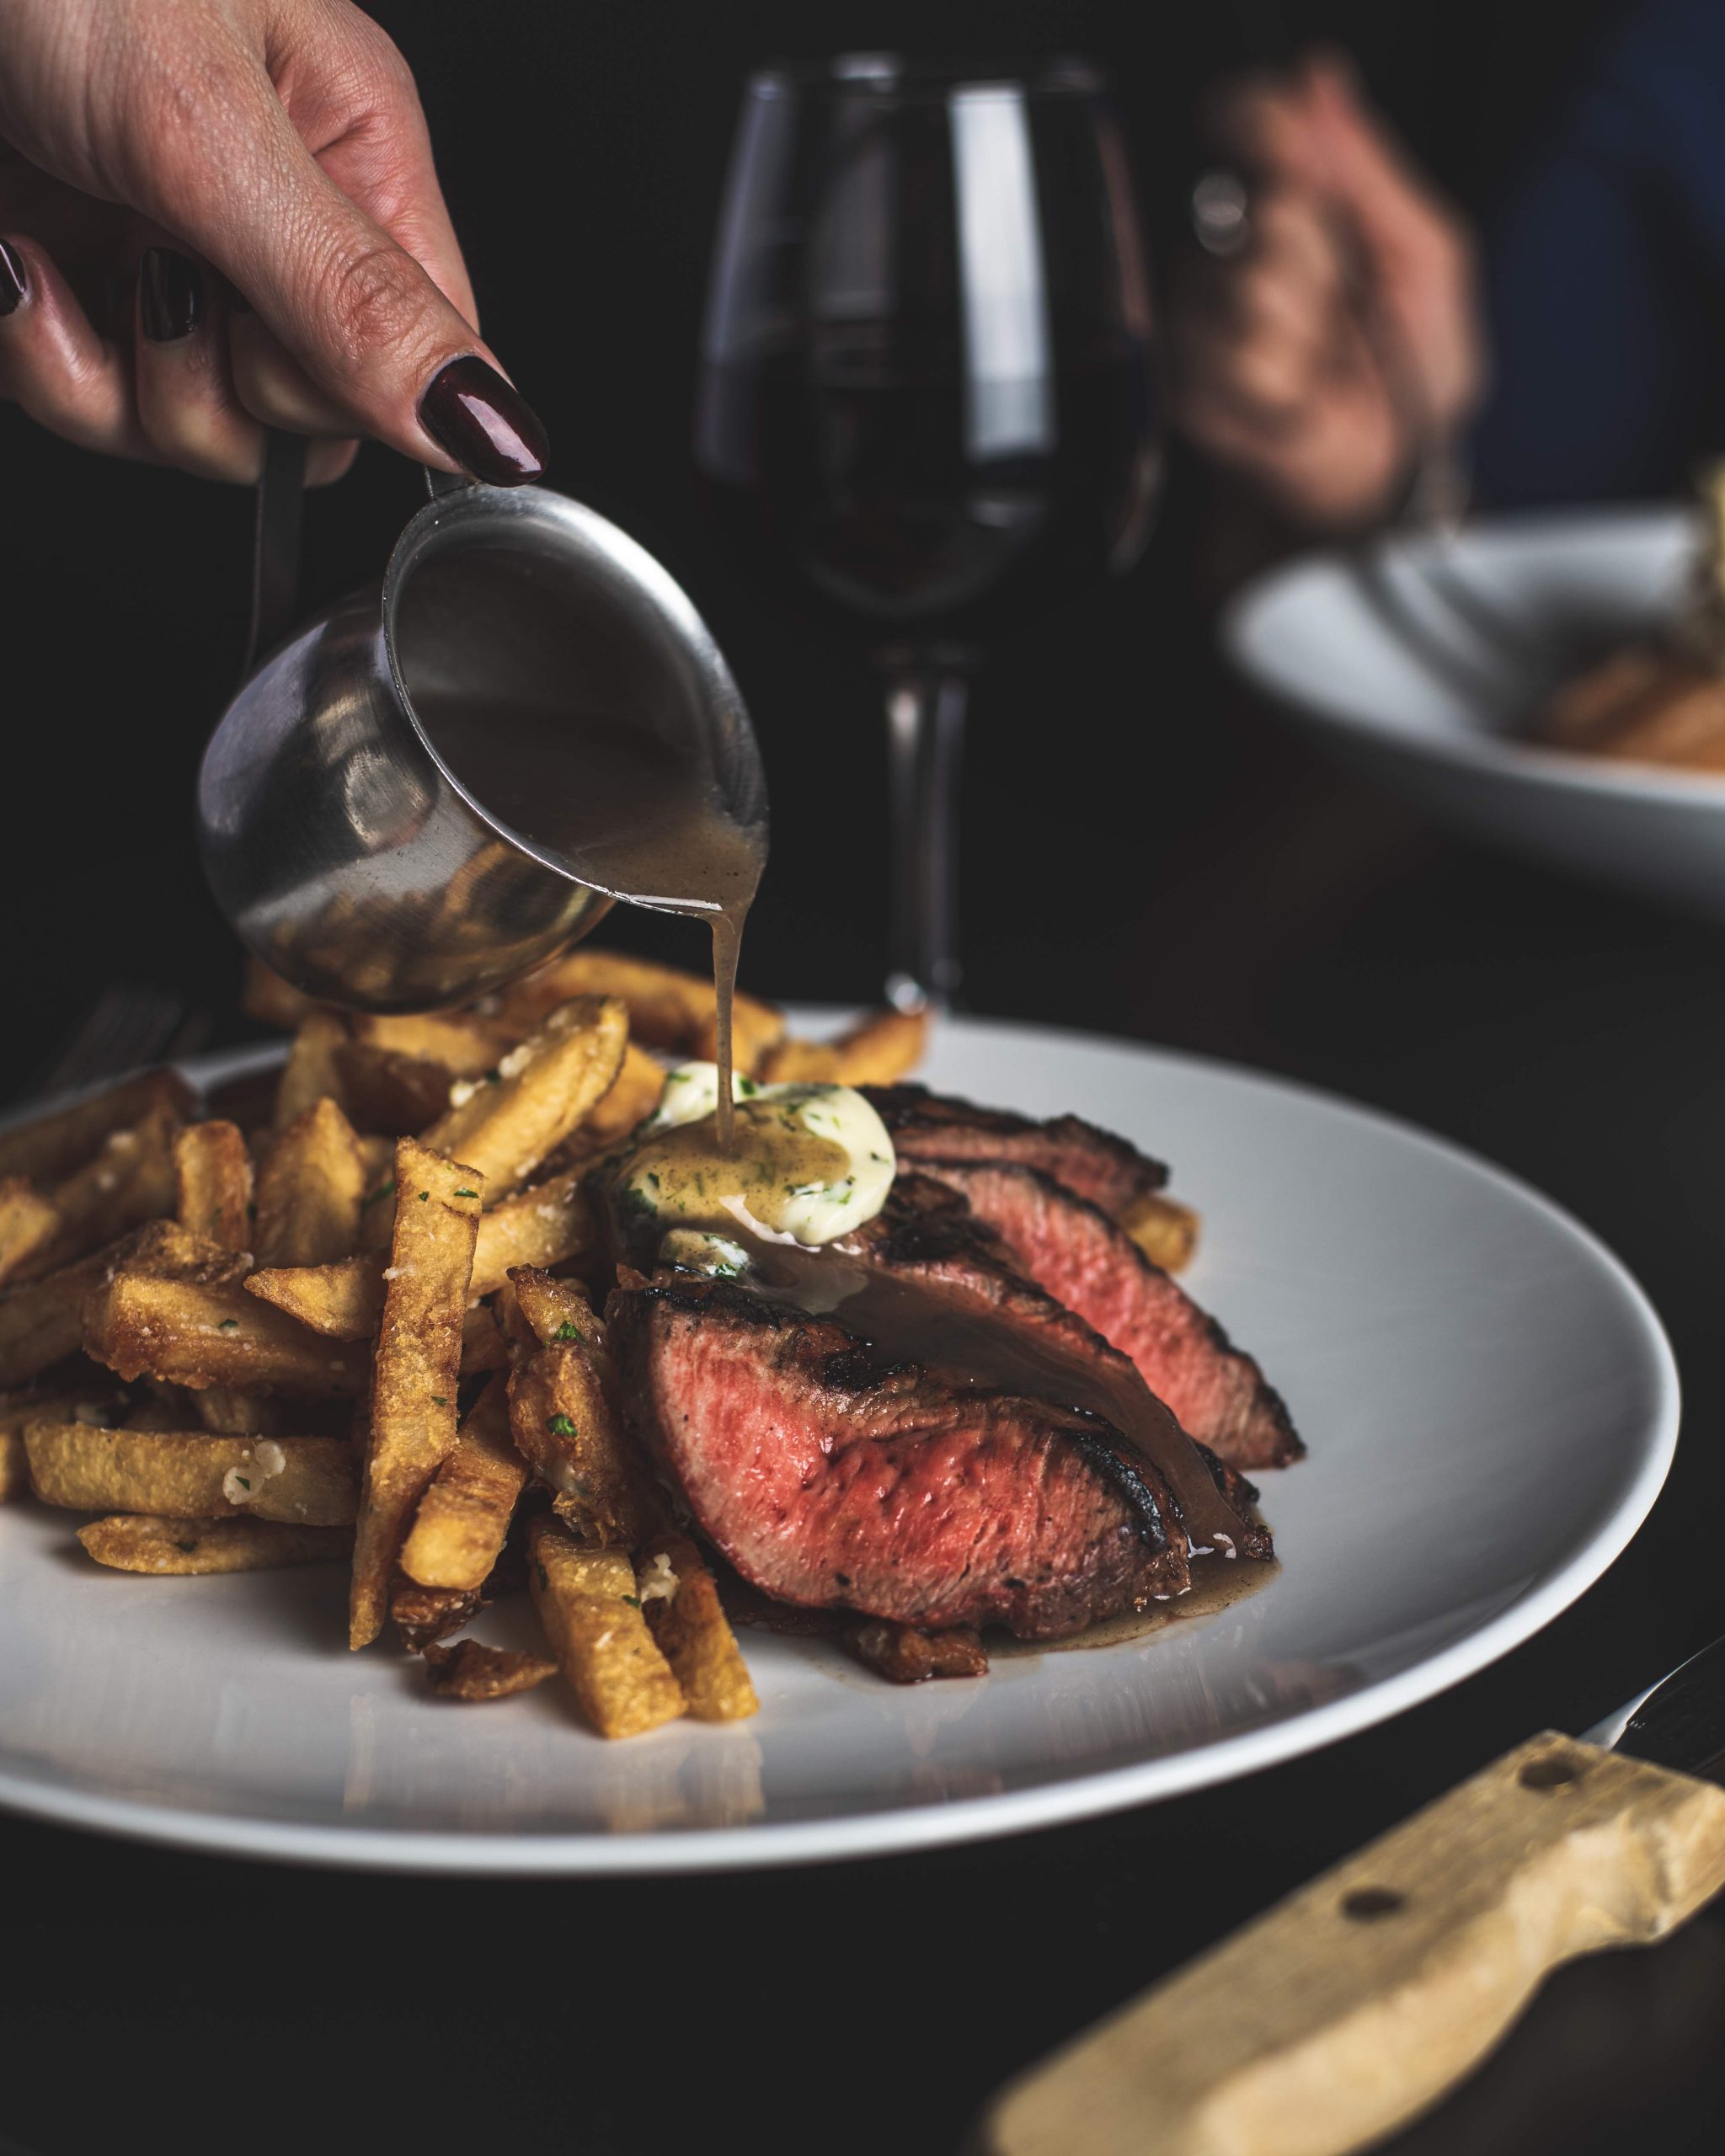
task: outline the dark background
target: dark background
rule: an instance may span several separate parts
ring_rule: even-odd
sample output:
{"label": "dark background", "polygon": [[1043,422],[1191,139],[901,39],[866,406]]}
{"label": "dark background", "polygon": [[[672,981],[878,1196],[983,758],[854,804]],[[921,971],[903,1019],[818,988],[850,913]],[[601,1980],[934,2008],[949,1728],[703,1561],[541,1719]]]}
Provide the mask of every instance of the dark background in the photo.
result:
{"label": "dark background", "polygon": [[[368,1881],[144,1852],[19,1822],[0,1827],[0,1918],[9,1931],[0,2126],[50,2155],[118,2146],[149,2116],[187,2149],[518,2143],[528,2133],[592,2155],[747,2138],[756,2151],[943,2151],[998,2079],[1535,1726],[1578,1726],[1706,1636],[1717,1594],[1720,1422],[1720,932],[1450,842],[1322,766],[1220,675],[1203,612],[1213,499],[1204,476],[1178,460],[1157,539],[1119,587],[1024,632],[983,677],[967,776],[969,995],[977,1009],[1115,1031],[1249,1059],[1422,1120],[1541,1183],[1616,1246],[1660,1305],[1685,1373],[1687,1438],[1672,1488],[1632,1551],[1574,1611],[1498,1668],[1385,1730],[1226,1790],[991,1848],[809,1873],[654,1885]],[[590,6],[421,0],[377,9],[415,64],[492,341],[552,430],[554,481],[609,511],[666,558],[718,628],[762,733],[775,799],[775,857],[745,969],[766,993],[867,999],[883,968],[880,727],[873,686],[860,666],[734,578],[694,499],[686,451],[703,272],[738,88],[758,59],[860,46],[1092,53],[1118,77],[1153,229],[1172,231],[1192,160],[1186,118],[1204,79],[1251,50],[1323,35],[1353,49],[1375,93],[1451,189],[1484,204],[1602,7],[1370,3],[1267,13],[1147,5]],[[10,766],[0,867],[6,993],[0,1083],[21,1089],[96,990],[115,977],[156,982],[236,1038],[237,958],[202,894],[190,843],[190,782],[243,644],[248,504],[196,482],[85,458],[0,412],[0,698]],[[1409,2138],[1403,2155],[1718,2146],[1725,1927],[1708,1919],[1664,1949],[1568,1972],[1484,2080]],[[327,595],[374,574],[416,495],[408,467],[377,450],[312,516],[307,590]],[[692,931],[639,922],[628,933],[696,961]],[[825,803],[862,803],[836,860]],[[666,1940],[686,1944],[687,1975],[661,1983]]]}

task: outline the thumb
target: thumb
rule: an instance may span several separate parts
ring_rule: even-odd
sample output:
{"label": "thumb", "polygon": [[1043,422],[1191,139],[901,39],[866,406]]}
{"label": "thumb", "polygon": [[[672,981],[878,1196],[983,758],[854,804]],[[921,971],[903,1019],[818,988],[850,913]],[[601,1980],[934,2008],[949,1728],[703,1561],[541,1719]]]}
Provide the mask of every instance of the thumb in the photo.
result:
{"label": "thumb", "polygon": [[[413,457],[500,486],[523,483],[541,475],[549,456],[547,435],[536,414],[500,371],[483,340],[423,267],[337,185],[312,154],[266,82],[250,113],[233,115],[228,158],[215,164],[207,141],[200,157],[163,177],[163,217],[244,293],[277,341],[354,424]],[[227,185],[211,187],[211,169],[227,173]]]}
{"label": "thumb", "polygon": [[1419,174],[1363,98],[1352,63],[1339,52],[1321,51],[1308,57],[1302,68],[1305,109],[1311,125],[1325,190],[1347,212],[1361,243],[1382,267],[1401,269],[1426,264],[1454,239],[1454,219],[1430,185]]}

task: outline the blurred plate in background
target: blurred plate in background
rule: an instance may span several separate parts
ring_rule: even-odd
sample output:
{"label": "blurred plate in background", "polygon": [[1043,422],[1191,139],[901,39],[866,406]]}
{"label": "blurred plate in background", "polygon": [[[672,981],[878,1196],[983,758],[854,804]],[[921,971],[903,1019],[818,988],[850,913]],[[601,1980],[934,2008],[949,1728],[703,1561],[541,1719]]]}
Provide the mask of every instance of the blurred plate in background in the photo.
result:
{"label": "blurred plate in background", "polygon": [[1335,754],[1463,830],[1509,847],[1725,918],[1725,776],[1584,757],[1516,739],[1551,691],[1617,644],[1660,629],[1680,607],[1697,536],[1690,515],[1677,509],[1637,509],[1482,519],[1451,542],[1411,534],[1364,548],[1308,554],[1257,579],[1231,602],[1222,623],[1223,646],[1236,667]]}

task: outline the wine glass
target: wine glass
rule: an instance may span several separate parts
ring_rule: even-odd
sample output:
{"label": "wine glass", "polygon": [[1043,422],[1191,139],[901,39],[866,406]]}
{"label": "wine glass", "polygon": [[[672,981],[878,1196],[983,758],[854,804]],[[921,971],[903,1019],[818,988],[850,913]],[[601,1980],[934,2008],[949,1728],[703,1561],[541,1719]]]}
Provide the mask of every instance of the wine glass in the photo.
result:
{"label": "wine glass", "polygon": [[889,997],[902,1008],[948,1001],[960,978],[953,894],[958,773],[970,678],[993,638],[1136,561],[1147,536],[1161,464],[1150,370],[1151,312],[1126,157],[1101,77],[1072,60],[1019,73],[947,67],[876,54],[763,70],[747,84],[722,208],[702,341],[695,433],[696,462],[708,497],[743,557],[797,600],[863,640],[883,674],[889,726],[893,893]]}

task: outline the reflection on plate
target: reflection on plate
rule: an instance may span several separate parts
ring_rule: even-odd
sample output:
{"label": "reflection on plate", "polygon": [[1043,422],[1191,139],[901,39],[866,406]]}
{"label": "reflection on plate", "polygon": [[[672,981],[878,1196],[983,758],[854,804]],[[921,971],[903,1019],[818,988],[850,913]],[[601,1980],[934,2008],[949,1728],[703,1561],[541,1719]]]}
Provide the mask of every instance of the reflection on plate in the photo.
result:
{"label": "reflection on plate", "polygon": [[1223,623],[1224,644],[1235,664],[1329,750],[1457,825],[1504,846],[1721,917],[1725,915],[1725,776],[1607,761],[1534,745],[1514,738],[1560,684],[1613,648],[1664,627],[1685,600],[1697,536],[1690,514],[1664,509],[1479,520],[1452,543],[1404,536],[1356,552],[1315,552],[1264,575],[1236,597]]}
{"label": "reflection on plate", "polygon": [[[612,1747],[579,1726],[557,1686],[482,1708],[438,1704],[399,1661],[345,1652],[341,1593],[319,1569],[175,1582],[99,1572],[67,1548],[67,1518],[21,1505],[0,1514],[0,1801],[67,1822],[210,1849],[422,1870],[583,1872],[753,1865],[884,1851],[1000,1833],[1147,1800],[1255,1769],[1381,1720],[1481,1667],[1549,1620],[1601,1572],[1645,1515],[1668,1467],[1678,1418],[1675,1371],[1655,1316],[1616,1261],[1547,1203],[1493,1170],[1414,1132],[1316,1095],[1213,1065],[1078,1036],[956,1020],[939,1036],[927,1076],[937,1087],[1039,1115],[1076,1110],[1169,1160],[1206,1225],[1193,1289],[1276,1374],[1312,1454],[1299,1468],[1262,1479],[1282,1568],[1262,1591],[1124,1645],[1001,1657],[986,1680],[889,1689],[821,1641],[744,1635],[764,1710],[734,1727],[679,1723]],[[244,1065],[232,1057],[194,1067],[206,1081]],[[499,1641],[525,1612],[491,1612]]]}

